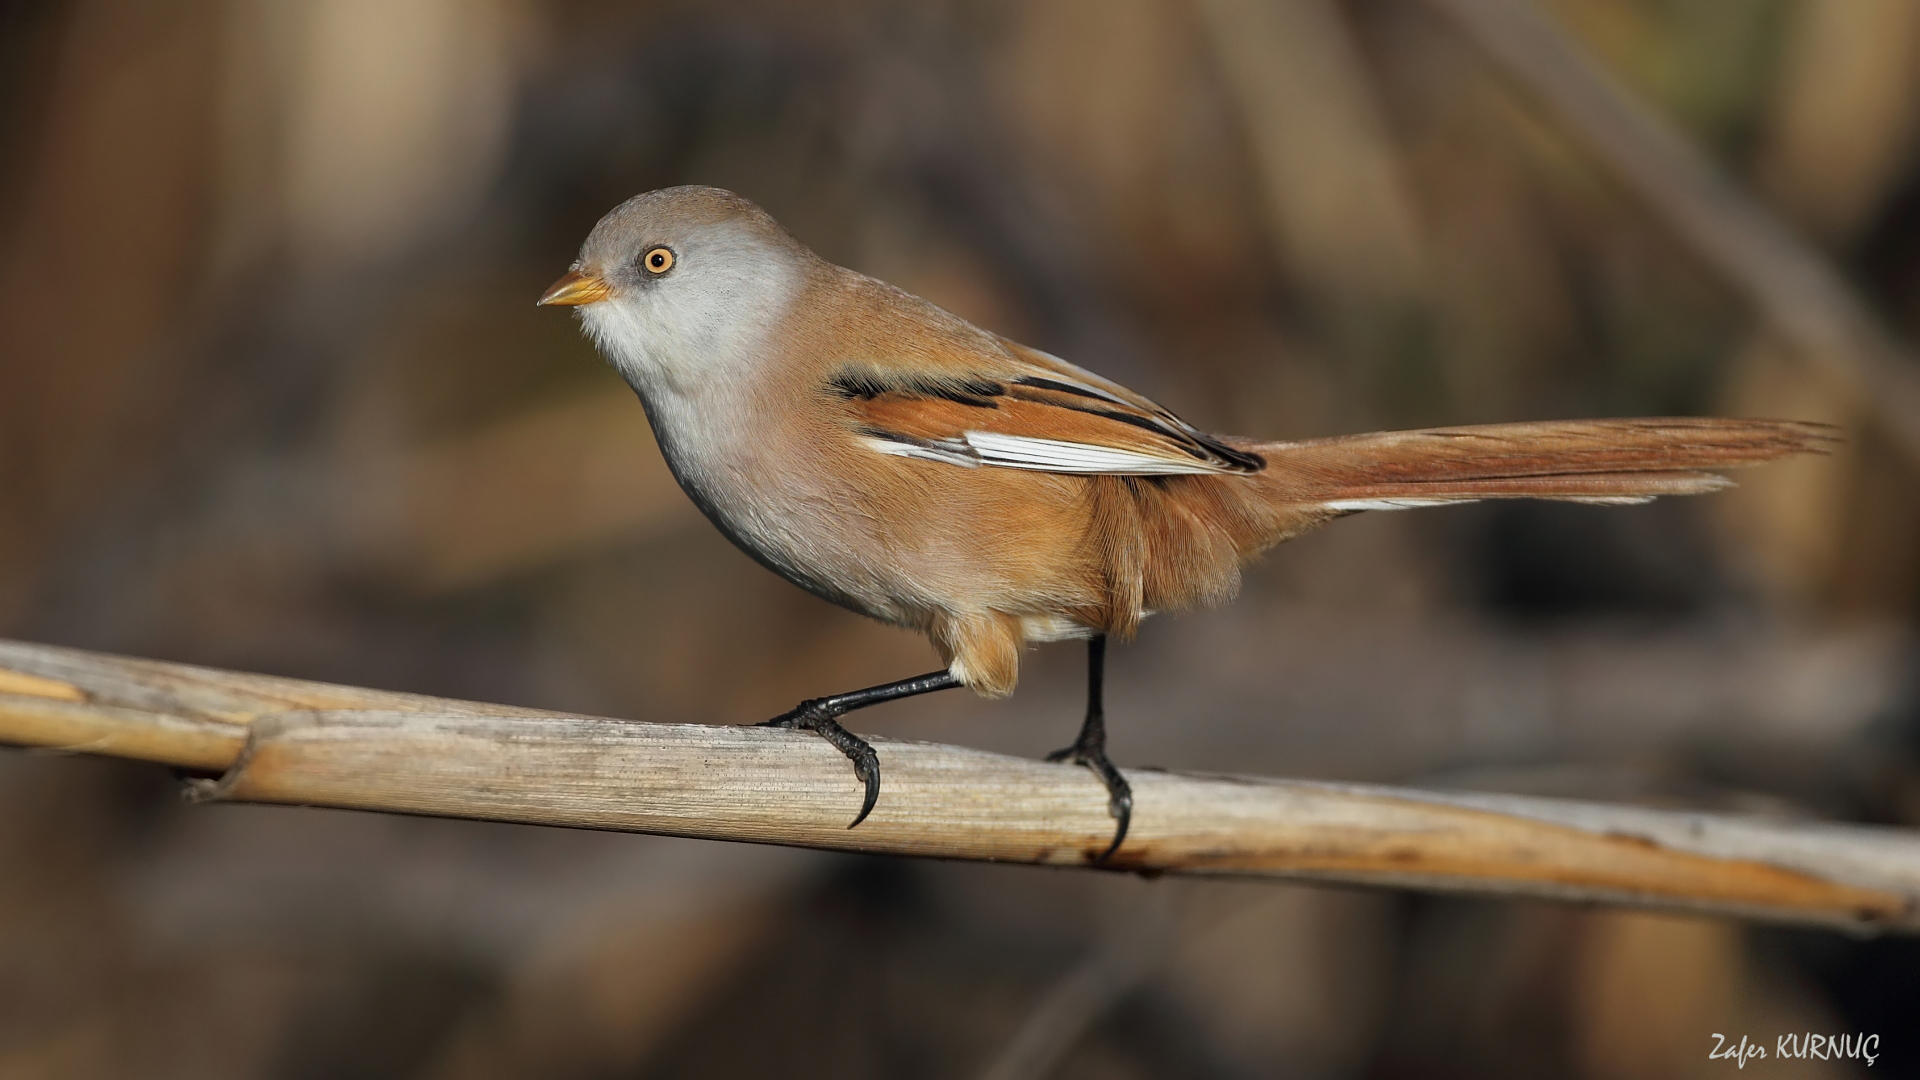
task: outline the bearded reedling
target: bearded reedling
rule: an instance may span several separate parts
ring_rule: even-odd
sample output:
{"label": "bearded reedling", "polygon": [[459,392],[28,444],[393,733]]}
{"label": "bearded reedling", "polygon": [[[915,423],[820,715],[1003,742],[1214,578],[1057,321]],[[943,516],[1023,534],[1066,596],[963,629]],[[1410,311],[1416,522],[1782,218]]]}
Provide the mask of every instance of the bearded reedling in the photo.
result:
{"label": "bearded reedling", "polygon": [[727,537],[763,565],[809,591],[870,617],[926,633],[945,666],[915,678],[807,701],[766,724],[815,731],[848,756],[866,792],[855,826],[874,808],[881,785],[877,754],[837,722],[849,710],[962,685],[992,699],[1012,693],[1024,644],[1077,638],[1089,641],[1089,706],[1076,742],[1048,758],[1087,765],[1106,784],[1117,829],[1102,861],[1125,841],[1133,801],[1128,783],[1106,756],[1101,689],[1106,636],[1129,636],[1147,614],[1222,603],[1236,592],[1241,564],[1263,550],[1346,514],[1516,497],[1616,505],[1719,490],[1731,482],[1709,471],[1823,449],[1830,429],[1792,421],[1691,418],[1560,421],[1414,430],[1285,443],[1203,433],[1141,395],[1055,357],[982,330],[920,298],[819,258],[748,200],[717,188],[677,187],[638,195],[604,217],[540,304],[576,306],[587,332],[638,394],[670,468],[690,498]]}

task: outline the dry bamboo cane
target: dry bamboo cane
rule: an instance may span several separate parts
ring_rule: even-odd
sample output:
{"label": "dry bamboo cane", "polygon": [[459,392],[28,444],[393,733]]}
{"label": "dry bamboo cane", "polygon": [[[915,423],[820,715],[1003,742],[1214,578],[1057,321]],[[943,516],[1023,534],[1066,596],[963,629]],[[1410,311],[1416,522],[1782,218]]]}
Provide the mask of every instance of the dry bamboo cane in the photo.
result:
{"label": "dry bamboo cane", "polygon": [[[860,801],[860,788],[843,756],[812,735],[771,729],[620,721],[376,691],[0,640],[0,742],[134,758],[223,774],[189,787],[195,799],[290,803],[795,845],[838,850],[1087,867],[1105,846],[1112,830],[1103,789],[1085,770],[944,745],[875,739],[886,780],[878,808],[857,830],[845,827]],[[1920,833],[1543,799],[1135,770],[1129,774],[1137,804],[1129,840],[1102,868],[1140,872],[1251,875],[1335,883],[1633,905],[1865,931],[1920,929]]]}

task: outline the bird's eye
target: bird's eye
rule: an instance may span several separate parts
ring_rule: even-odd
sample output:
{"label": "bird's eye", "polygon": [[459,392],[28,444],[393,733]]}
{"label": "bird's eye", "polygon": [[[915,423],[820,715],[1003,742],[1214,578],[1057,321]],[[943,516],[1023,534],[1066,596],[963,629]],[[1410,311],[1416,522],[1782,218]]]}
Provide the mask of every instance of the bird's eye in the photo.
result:
{"label": "bird's eye", "polygon": [[657,275],[663,274],[673,267],[675,260],[674,252],[665,247],[656,247],[646,252],[642,259],[643,266],[651,273]]}

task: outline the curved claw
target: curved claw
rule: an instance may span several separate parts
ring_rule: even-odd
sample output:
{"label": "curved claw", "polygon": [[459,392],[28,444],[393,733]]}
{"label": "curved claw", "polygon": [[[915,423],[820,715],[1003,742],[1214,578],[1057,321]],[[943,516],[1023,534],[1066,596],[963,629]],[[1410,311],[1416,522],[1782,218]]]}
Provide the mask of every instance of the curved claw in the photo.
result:
{"label": "curved claw", "polygon": [[759,725],[813,731],[849,758],[864,787],[863,805],[848,829],[860,825],[876,807],[881,782],[878,755],[872,746],[843,728],[835,718],[850,711],[902,698],[958,687],[962,683],[948,671],[942,670],[893,683],[802,702],[798,707]]}
{"label": "curved claw", "polygon": [[875,807],[880,789],[880,771],[877,753],[869,743],[848,731],[832,718],[820,717],[807,725],[847,757],[852,763],[856,776],[864,785],[864,796],[862,808],[847,828],[854,828],[864,821]]}
{"label": "curved claw", "polygon": [[1109,815],[1118,821],[1115,834],[1108,847],[1093,861],[1099,863],[1104,862],[1116,852],[1124,841],[1129,829],[1133,802],[1130,785],[1101,749],[1089,749],[1077,744],[1048,754],[1045,760],[1051,763],[1069,762],[1086,767],[1102,780],[1109,794]]}
{"label": "curved claw", "polygon": [[[1130,824],[1132,797],[1130,788],[1115,768],[1109,783],[1110,802],[1109,814],[1117,820],[1116,832],[1109,846],[1094,862],[1099,863],[1107,861],[1119,848],[1126,838]],[[1117,782],[1119,790],[1114,790],[1114,782]],[[1103,779],[1107,779],[1103,772]]]}
{"label": "curved claw", "polygon": [[1118,821],[1113,839],[1105,851],[1094,862],[1104,862],[1117,851],[1125,839],[1130,825],[1132,798],[1130,786],[1119,771],[1103,754],[1096,759],[1082,761],[1102,779],[1109,792],[1109,814]]}
{"label": "curved claw", "polygon": [[849,736],[857,742],[864,753],[857,755],[849,753],[857,777],[864,782],[865,790],[863,805],[853,821],[848,825],[848,830],[856,827],[864,821],[875,807],[880,789],[880,776],[876,752],[862,740]]}
{"label": "curved claw", "polygon": [[847,828],[854,828],[867,818],[876,805],[881,783],[877,753],[869,743],[848,731],[826,710],[824,699],[815,699],[758,726],[771,726],[810,731],[820,736],[849,759],[857,777],[864,785],[863,806]]}

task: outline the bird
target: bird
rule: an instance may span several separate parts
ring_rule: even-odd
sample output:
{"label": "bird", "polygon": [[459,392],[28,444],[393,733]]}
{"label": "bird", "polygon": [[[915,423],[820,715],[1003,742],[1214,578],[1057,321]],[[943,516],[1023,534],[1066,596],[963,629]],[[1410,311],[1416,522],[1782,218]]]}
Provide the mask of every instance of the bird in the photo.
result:
{"label": "bird", "polygon": [[1088,703],[1075,741],[1047,758],[1088,767],[1105,785],[1115,830],[1098,863],[1121,849],[1133,812],[1132,789],[1107,755],[1103,685],[1107,638],[1127,639],[1147,615],[1217,605],[1234,597],[1244,563],[1275,545],[1351,513],[1523,498],[1611,505],[1720,490],[1731,482],[1712,470],[1820,450],[1835,438],[1826,426],[1794,421],[1680,417],[1504,423],[1284,441],[1205,433],[1139,393],[1055,356],[981,328],[915,295],[819,257],[749,199],[716,187],[680,186],[640,193],[606,214],[538,305],[571,307],[599,350],[636,393],[672,475],[714,526],[750,557],[803,589],[868,617],[925,634],[943,667],[905,680],[806,700],[764,725],[815,732],[848,757],[865,793],[852,829],[874,810],[882,786],[877,753],[839,718],[875,704],[964,686],[989,699],[1012,694],[1029,643],[1087,641]]}

